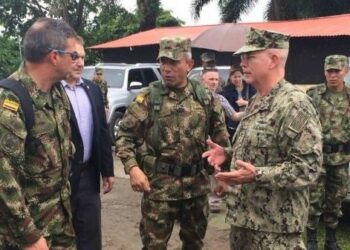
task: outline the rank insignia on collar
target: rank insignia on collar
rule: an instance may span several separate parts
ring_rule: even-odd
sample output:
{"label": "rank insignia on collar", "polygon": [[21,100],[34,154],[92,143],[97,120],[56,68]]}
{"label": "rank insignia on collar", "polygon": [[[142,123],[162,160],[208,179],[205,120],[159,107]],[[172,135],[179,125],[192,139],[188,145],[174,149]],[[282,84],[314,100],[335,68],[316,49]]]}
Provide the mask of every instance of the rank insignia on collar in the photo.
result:
{"label": "rank insignia on collar", "polygon": [[17,102],[9,99],[5,99],[3,103],[2,107],[8,109],[12,111],[17,112],[20,104]]}

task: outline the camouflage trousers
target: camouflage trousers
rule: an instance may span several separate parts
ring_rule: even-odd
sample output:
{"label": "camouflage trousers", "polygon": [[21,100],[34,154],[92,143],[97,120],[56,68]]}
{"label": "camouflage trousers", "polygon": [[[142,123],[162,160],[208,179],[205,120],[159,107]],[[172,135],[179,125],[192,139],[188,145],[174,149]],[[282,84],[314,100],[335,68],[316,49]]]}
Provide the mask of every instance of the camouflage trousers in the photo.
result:
{"label": "camouflage trousers", "polygon": [[233,250],[306,250],[305,246],[303,242],[301,233],[280,233],[262,232],[239,227],[231,226],[230,237],[230,249]]}
{"label": "camouflage trousers", "polygon": [[[51,229],[50,235],[44,235],[47,243],[50,250],[76,250],[76,242],[74,230],[72,224],[68,218],[63,222],[61,219],[60,223],[64,223],[56,227],[57,228]],[[21,247],[16,244],[16,240],[6,235],[0,235],[0,250],[6,249],[7,250],[19,250],[23,249],[23,246]]]}
{"label": "camouflage trousers", "polygon": [[348,163],[336,166],[323,165],[323,170],[320,176],[317,181],[314,185],[310,186],[310,200],[309,217],[307,227],[314,230],[316,229],[320,219],[321,214],[323,214],[323,219],[326,226],[330,228],[336,228],[338,224],[338,218],[342,217],[341,206],[342,202],[346,196],[348,187],[348,168],[349,164]]}
{"label": "camouflage trousers", "polygon": [[207,195],[185,200],[167,201],[162,201],[150,200],[145,196],[143,197],[141,206],[142,218],[140,224],[140,233],[143,244],[143,250],[163,250],[167,249],[167,243],[171,235],[175,221],[179,221],[180,229],[179,235],[183,244],[181,249],[188,250],[193,250],[202,249],[208,222],[208,199]]}

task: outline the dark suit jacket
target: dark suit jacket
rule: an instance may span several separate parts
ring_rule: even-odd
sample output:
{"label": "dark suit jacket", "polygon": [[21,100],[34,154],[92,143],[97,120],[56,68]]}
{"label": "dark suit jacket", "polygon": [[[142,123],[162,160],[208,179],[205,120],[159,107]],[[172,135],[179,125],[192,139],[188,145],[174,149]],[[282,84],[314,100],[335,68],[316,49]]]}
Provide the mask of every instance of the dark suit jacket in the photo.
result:
{"label": "dark suit jacket", "polygon": [[[111,139],[109,133],[108,127],[107,125],[102,93],[99,87],[95,84],[88,80],[84,79],[83,86],[88,95],[91,104],[93,121],[93,134],[91,154],[90,162],[96,173],[96,191],[100,192],[100,174],[103,177],[107,177],[114,176],[112,149]],[[84,151],[83,144],[76,118],[73,109],[71,105],[71,118],[70,122],[72,131],[72,140],[75,147],[76,151],[73,157],[71,169],[70,179],[72,191],[72,198],[76,195],[78,191],[81,168],[80,166],[83,161],[83,155]]]}

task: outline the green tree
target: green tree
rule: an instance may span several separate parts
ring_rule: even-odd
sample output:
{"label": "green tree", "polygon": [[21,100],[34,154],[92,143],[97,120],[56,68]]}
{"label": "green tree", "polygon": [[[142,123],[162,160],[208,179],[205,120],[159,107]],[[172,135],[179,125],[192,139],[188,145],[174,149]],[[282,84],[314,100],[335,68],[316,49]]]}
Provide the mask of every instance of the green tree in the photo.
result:
{"label": "green tree", "polygon": [[[61,18],[67,21],[84,39],[86,43],[86,47],[122,37],[135,33],[141,30],[145,30],[159,26],[182,25],[182,21],[172,16],[170,12],[162,9],[159,0],[137,0],[138,7],[135,13],[130,13],[122,7],[120,5],[118,0],[0,0],[0,23],[4,28],[3,32],[5,40],[15,37],[23,37],[24,33],[33,22],[41,17],[46,17]],[[86,64],[92,64],[102,59],[100,52],[87,52]],[[5,50],[4,46],[0,46],[0,55],[14,55],[19,52],[17,47],[10,46]],[[8,58],[1,61],[1,68],[13,68],[11,64],[19,66]]]}
{"label": "green tree", "polygon": [[[270,0],[267,10],[265,14],[268,20],[285,20],[306,18],[323,16],[347,13],[350,13],[350,1],[340,0],[335,1],[323,0],[310,0],[306,1],[302,0]],[[258,0],[219,0],[218,3],[221,13],[221,20],[224,22],[236,22],[242,14],[247,12],[256,4]],[[213,0],[192,0],[192,6],[195,18],[199,18],[202,8]]]}
{"label": "green tree", "polygon": [[41,17],[46,17],[61,18],[68,22],[78,33],[82,32],[88,23],[91,15],[97,15],[102,8],[118,5],[118,0],[0,0],[0,23],[2,23],[5,28],[5,33],[10,34],[18,34],[23,35],[29,26],[37,19]]}
{"label": "green tree", "polygon": [[177,18],[173,17],[170,11],[166,10],[165,10],[161,8],[160,11],[160,13],[156,20],[156,27],[167,27],[180,26],[185,24],[185,22]]}
{"label": "green tree", "polygon": [[151,29],[155,27],[156,27],[156,21],[158,16],[160,12],[160,0],[137,0],[137,14],[139,19],[140,27],[140,31],[143,31]]}
{"label": "green tree", "polygon": [[0,51],[0,79],[2,79],[10,75],[15,69],[19,67],[21,60],[20,46],[19,45],[18,39],[14,39],[9,37],[1,36],[0,37],[0,42],[1,46]]}

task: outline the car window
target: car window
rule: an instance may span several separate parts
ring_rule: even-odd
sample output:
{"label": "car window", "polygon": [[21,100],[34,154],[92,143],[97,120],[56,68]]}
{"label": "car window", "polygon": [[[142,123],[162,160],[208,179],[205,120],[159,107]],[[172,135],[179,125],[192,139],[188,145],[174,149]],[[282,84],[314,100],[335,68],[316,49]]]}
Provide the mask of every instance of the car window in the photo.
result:
{"label": "car window", "polygon": [[143,87],[147,87],[151,82],[156,81],[158,80],[158,76],[157,78],[156,74],[153,69],[142,69],[143,75],[145,80],[144,81]]}
{"label": "car window", "polygon": [[196,68],[194,69],[193,69],[189,72],[188,77],[189,78],[190,78],[194,75],[196,75],[201,72],[201,69],[197,68]]}
{"label": "car window", "polygon": [[133,69],[129,70],[128,84],[130,84],[132,82],[139,82],[143,83],[143,81],[142,74],[140,69]]}
{"label": "car window", "polygon": [[122,88],[124,79],[125,71],[124,69],[115,69],[104,68],[103,70],[104,78],[107,82],[108,87],[113,88]]}

